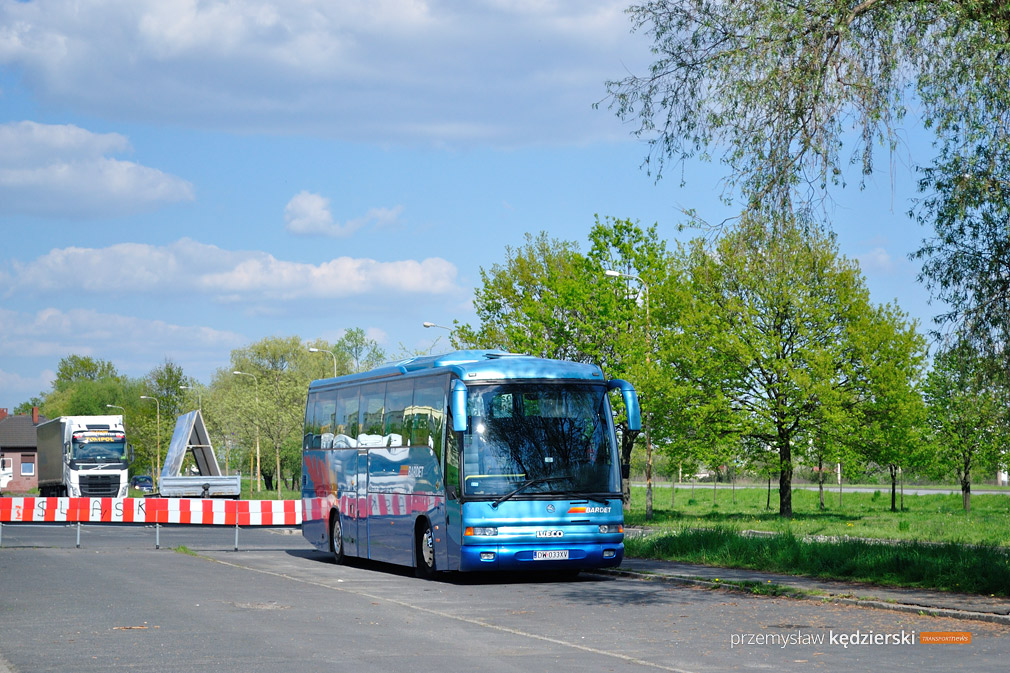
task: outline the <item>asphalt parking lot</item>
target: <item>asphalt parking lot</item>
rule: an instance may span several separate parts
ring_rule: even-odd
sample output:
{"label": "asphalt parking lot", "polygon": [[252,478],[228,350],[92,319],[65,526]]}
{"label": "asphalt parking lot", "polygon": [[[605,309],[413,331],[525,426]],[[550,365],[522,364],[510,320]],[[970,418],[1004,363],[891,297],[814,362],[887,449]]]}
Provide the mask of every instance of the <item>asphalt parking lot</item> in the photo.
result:
{"label": "asphalt parking lot", "polygon": [[[148,527],[84,526],[78,550],[74,526],[30,527],[4,525],[0,553],[0,671],[22,673],[32,671],[392,671],[717,671],[773,668],[777,670],[1005,671],[1010,629],[1003,625],[807,600],[756,596],[720,589],[610,575],[584,574],[575,580],[529,575],[451,575],[438,581],[418,580],[409,569],[367,562],[338,566],[308,545],[294,529],[241,529],[239,552],[234,551],[233,528],[161,527],[161,549],[155,549],[155,530]],[[969,634],[971,644],[924,644],[923,633]]]}

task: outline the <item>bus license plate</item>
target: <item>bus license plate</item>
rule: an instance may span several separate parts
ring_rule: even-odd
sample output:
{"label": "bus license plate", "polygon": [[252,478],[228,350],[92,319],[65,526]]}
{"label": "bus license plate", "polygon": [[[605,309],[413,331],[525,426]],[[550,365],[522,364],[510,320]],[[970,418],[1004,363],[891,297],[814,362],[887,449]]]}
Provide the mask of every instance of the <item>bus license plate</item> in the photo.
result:
{"label": "bus license plate", "polygon": [[534,560],[567,560],[569,557],[569,550],[541,550],[539,551],[535,551],[534,556]]}

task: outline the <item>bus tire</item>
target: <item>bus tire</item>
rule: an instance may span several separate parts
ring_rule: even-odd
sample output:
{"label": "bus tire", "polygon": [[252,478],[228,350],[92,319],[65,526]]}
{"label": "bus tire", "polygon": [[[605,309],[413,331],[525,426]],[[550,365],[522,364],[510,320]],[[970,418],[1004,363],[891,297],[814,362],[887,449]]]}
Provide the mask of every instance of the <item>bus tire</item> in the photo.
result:
{"label": "bus tire", "polygon": [[330,548],[333,558],[335,564],[342,564],[344,560],[344,552],[339,512],[335,510],[330,513]]}
{"label": "bus tire", "polygon": [[415,539],[415,573],[418,578],[427,579],[433,579],[435,572],[434,541],[432,528],[430,523],[427,519],[423,519],[416,528]]}

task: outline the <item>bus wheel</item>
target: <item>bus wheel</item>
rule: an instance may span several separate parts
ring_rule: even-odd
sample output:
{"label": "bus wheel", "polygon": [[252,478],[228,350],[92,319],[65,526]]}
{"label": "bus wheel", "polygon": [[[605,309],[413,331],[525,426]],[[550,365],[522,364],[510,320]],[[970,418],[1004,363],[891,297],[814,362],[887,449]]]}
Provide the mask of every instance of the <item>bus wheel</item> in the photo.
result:
{"label": "bus wheel", "polygon": [[417,577],[425,579],[430,579],[434,576],[435,566],[433,539],[433,534],[430,522],[425,521],[422,525],[418,527],[416,537],[416,547],[415,551],[416,563],[415,573]]}
{"label": "bus wheel", "polygon": [[339,511],[332,511],[330,518],[330,548],[333,555],[334,563],[341,564],[344,559],[344,553]]}

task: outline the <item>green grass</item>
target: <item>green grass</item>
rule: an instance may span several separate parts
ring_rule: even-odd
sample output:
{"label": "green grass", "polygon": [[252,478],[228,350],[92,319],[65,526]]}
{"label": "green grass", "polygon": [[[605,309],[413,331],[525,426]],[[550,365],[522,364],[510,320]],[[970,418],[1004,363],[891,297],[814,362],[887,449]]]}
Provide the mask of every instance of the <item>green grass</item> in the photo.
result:
{"label": "green grass", "polygon": [[[713,505],[711,486],[696,488],[692,499],[690,489],[678,489],[676,508],[669,506],[670,489],[655,489],[652,521],[644,520],[644,488],[632,489],[632,511],[626,514],[626,525],[647,525],[655,534],[643,539],[626,538],[626,553],[632,557],[654,558],[909,587],[1010,596],[1010,495],[972,495],[972,512],[963,512],[960,494],[905,495],[905,511],[891,512],[889,490],[871,493],[843,493],[840,508],[837,491],[825,496],[826,510],[819,510],[817,491],[793,491],[793,518],[778,517],[777,489],[772,491],[772,511],[765,509],[767,490],[755,488],[737,489],[735,504],[730,491],[720,489]],[[741,534],[745,529],[776,533],[770,537],[749,537]],[[826,536],[837,540],[810,542],[806,536]],[[878,539],[899,541],[893,544],[879,544]]]}
{"label": "green grass", "polygon": [[287,489],[282,482],[279,499],[275,490],[266,490],[265,484],[262,485],[263,490],[259,491],[255,491],[255,482],[243,477],[241,495],[241,499],[250,500],[301,500],[301,492]]}
{"label": "green grass", "polygon": [[992,546],[970,546],[954,543],[931,545],[908,541],[895,544],[882,544],[856,540],[817,543],[805,542],[789,533],[765,538],[748,538],[733,529],[716,527],[684,530],[678,533],[666,533],[638,539],[628,538],[625,542],[627,555],[635,557],[670,559],[726,567],[733,567],[889,585],[1004,596],[1010,596],[1010,556],[1005,549]]}
{"label": "green grass", "polygon": [[904,511],[890,512],[890,491],[882,487],[880,494],[844,492],[840,507],[837,491],[825,493],[826,510],[819,510],[817,491],[793,490],[793,516],[787,520],[778,515],[778,490],[772,489],[770,510],[766,508],[766,488],[736,488],[736,504],[729,489],[719,488],[714,506],[712,488],[698,485],[692,499],[690,488],[678,488],[676,507],[670,507],[670,488],[654,488],[653,520],[645,520],[645,488],[632,488],[632,510],[624,517],[628,525],[644,525],[659,531],[676,531],[688,528],[727,526],[740,530],[759,530],[803,536],[812,535],[981,544],[1010,546],[1010,494],[972,495],[972,512],[964,513],[960,494],[904,495]]}

